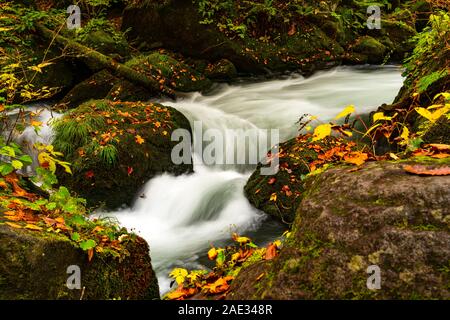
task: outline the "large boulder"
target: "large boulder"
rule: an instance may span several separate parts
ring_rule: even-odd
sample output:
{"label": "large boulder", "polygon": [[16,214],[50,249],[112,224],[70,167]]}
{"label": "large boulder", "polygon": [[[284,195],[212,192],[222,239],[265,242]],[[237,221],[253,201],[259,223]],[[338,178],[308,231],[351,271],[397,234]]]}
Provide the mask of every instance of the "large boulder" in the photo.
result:
{"label": "large boulder", "polygon": [[[344,166],[333,168],[307,180],[307,192],[298,209],[291,236],[281,251],[280,255],[273,260],[261,262],[241,271],[232,286],[232,293],[227,296],[232,299],[444,299],[450,299],[448,287],[450,279],[449,267],[450,255],[450,176],[422,176],[406,173],[404,165],[423,165],[432,167],[449,166],[450,160],[434,160],[426,158],[399,162],[369,162],[356,171]],[[366,284],[370,275],[366,272],[371,265],[379,266],[381,273],[381,290],[369,290]]]}
{"label": "large boulder", "polygon": [[[151,264],[148,245],[143,239],[137,238],[127,249],[130,255],[121,260],[110,255],[96,253],[90,262],[87,253],[72,243],[67,237],[54,233],[44,233],[9,227],[5,224],[0,224],[0,299],[72,299],[77,300],[84,299],[159,299],[159,290],[157,280]],[[71,266],[79,266],[81,273],[81,289],[69,289],[67,285],[68,278],[74,273],[73,269],[67,269]]]}
{"label": "large boulder", "polygon": [[182,61],[175,58],[163,51],[164,52],[154,52],[150,54],[138,56],[126,62],[125,65],[149,77],[154,78],[160,82],[160,83],[182,92],[197,91],[203,91],[209,89],[212,84],[205,76]]}
{"label": "large boulder", "polygon": [[64,153],[65,159],[73,165],[73,174],[59,173],[59,181],[86,199],[90,205],[103,203],[110,208],[114,208],[124,204],[131,204],[137,191],[150,179],[156,175],[166,172],[177,175],[193,171],[192,164],[185,164],[177,165],[172,162],[171,157],[172,148],[178,143],[171,141],[171,135],[173,131],[179,128],[190,131],[190,123],[178,110],[155,103],[131,102],[115,102],[107,100],[92,100],[72,110],[54,124],[55,134],[53,146]]}

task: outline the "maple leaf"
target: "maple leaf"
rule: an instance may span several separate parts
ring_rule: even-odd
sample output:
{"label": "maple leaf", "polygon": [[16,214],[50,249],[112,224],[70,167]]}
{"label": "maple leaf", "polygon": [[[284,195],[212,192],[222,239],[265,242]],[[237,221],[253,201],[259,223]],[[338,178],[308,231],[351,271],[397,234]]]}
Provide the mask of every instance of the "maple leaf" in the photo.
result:
{"label": "maple leaf", "polygon": [[353,152],[344,156],[344,160],[349,163],[351,163],[359,166],[365,163],[368,158],[368,157],[367,153],[359,152]]}
{"label": "maple leaf", "polygon": [[135,142],[139,144],[143,144],[145,142],[145,138],[144,140],[140,135],[136,135],[135,138]]}

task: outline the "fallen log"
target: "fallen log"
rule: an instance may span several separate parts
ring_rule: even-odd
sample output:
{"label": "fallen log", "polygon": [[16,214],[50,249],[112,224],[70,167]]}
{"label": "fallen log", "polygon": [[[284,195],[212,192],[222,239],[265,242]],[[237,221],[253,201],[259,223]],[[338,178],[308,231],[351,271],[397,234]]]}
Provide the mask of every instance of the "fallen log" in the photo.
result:
{"label": "fallen log", "polygon": [[77,42],[57,34],[40,23],[35,23],[35,29],[40,35],[64,48],[72,50],[81,55],[81,57],[100,66],[109,70],[114,74],[127,80],[133,83],[141,86],[155,93],[160,93],[173,99],[175,95],[174,91],[170,88],[161,84],[156,80],[139,73],[133,69],[126,66],[103,54],[91,48],[85,46]]}

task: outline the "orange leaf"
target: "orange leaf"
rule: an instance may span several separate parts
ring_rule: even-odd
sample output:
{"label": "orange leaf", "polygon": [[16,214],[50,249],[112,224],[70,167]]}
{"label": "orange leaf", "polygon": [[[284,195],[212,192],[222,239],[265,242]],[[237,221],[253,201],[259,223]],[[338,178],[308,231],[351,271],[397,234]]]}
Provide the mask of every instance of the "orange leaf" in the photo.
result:
{"label": "orange leaf", "polygon": [[349,163],[351,163],[359,166],[360,165],[364,164],[367,159],[368,159],[368,155],[366,153],[358,152],[353,152],[349,154],[344,156],[344,160]]}
{"label": "orange leaf", "polygon": [[450,166],[446,166],[435,167],[435,168],[423,165],[407,165],[403,167],[406,172],[418,175],[435,176],[439,176],[450,175]]}
{"label": "orange leaf", "polygon": [[265,260],[270,260],[277,256],[277,246],[272,243],[267,247],[267,248],[265,256]]}
{"label": "orange leaf", "polygon": [[93,248],[92,248],[88,250],[88,260],[90,263],[93,258],[94,252]]}
{"label": "orange leaf", "polygon": [[136,135],[135,138],[135,142],[139,144],[143,144],[145,141],[140,135]]}

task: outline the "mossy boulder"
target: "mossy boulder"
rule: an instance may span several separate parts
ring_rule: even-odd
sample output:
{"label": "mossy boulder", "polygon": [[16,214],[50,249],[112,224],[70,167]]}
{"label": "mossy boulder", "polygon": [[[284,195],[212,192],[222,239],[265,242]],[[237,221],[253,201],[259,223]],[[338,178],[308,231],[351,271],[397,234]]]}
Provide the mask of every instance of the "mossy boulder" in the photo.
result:
{"label": "mossy boulder", "polygon": [[112,88],[118,79],[114,76],[107,70],[103,70],[96,73],[85,80],[79,83],[75,86],[60,100],[60,104],[61,104],[70,108],[74,108],[87,101],[93,99],[100,99],[105,98]]}
{"label": "mossy boulder", "polygon": [[130,52],[128,44],[124,36],[118,32],[116,33],[112,32],[108,32],[108,29],[104,30],[99,29],[97,30],[93,30],[85,35],[82,40],[83,44],[102,53],[106,55],[118,55],[121,57],[125,57],[129,56]]}
{"label": "mossy boulder", "polygon": [[191,131],[189,121],[179,112],[172,108],[155,103],[129,102],[114,102],[106,100],[93,100],[71,110],[54,125],[55,133],[53,144],[56,148],[64,153],[66,160],[72,163],[72,175],[60,172],[59,181],[86,199],[90,205],[104,204],[109,208],[115,208],[124,204],[131,204],[137,191],[150,179],[156,175],[166,172],[177,175],[192,171],[192,164],[175,165],[170,158],[173,147],[178,143],[171,141],[171,133],[178,128]]}
{"label": "mossy boulder", "polygon": [[154,52],[148,55],[138,56],[126,62],[126,66],[130,67],[139,72],[153,78],[157,79],[162,84],[164,84],[178,91],[186,92],[193,91],[203,91],[209,89],[212,83],[202,74],[181,61],[178,60],[167,54],[158,52]]}
{"label": "mossy boulder", "polygon": [[343,49],[334,39],[330,39],[320,28],[308,21],[302,21],[293,34],[288,35],[286,30],[282,36],[268,40],[265,36],[259,37],[241,34],[241,36],[230,35],[220,30],[217,23],[204,23],[205,18],[199,11],[198,2],[179,0],[161,2],[143,1],[137,1],[131,4],[124,10],[122,30],[130,29],[128,36],[132,40],[142,44],[146,43],[151,48],[153,43],[197,59],[205,59],[211,62],[226,59],[232,62],[240,73],[264,73],[268,70],[275,71],[297,70],[301,69],[307,72],[320,68],[328,67],[339,62]]}
{"label": "mossy boulder", "polygon": [[[425,158],[400,162],[369,162],[356,171],[346,166],[333,168],[308,179],[305,186],[307,192],[297,210],[297,214],[290,237],[278,257],[270,261],[261,262],[241,271],[232,284],[232,291],[226,298],[234,299],[449,299],[450,268],[450,176],[422,176],[406,173],[404,165],[421,165],[433,167],[449,166],[450,161]],[[368,290],[367,283],[369,276],[367,269],[372,265],[380,267],[381,290]]]}
{"label": "mossy boulder", "polygon": [[[291,224],[294,220],[297,209],[305,192],[304,185],[304,180],[311,171],[324,165],[327,162],[320,159],[326,159],[327,152],[336,147],[341,148],[357,149],[355,143],[343,144],[340,139],[333,137],[328,137],[322,140],[314,142],[311,141],[311,135],[300,135],[297,137],[289,140],[279,145],[279,171],[274,175],[261,175],[261,170],[262,164],[258,164],[257,168],[249,178],[244,188],[245,195],[249,201],[253,206],[286,224]],[[331,161],[331,158],[326,160]]]}
{"label": "mossy boulder", "polygon": [[212,80],[225,81],[229,81],[237,77],[237,72],[236,68],[232,62],[226,59],[223,59],[213,64],[208,65],[205,71],[205,74],[208,78]]}
{"label": "mossy boulder", "polygon": [[387,50],[386,46],[376,39],[372,37],[368,36],[363,36],[358,38],[352,48],[354,53],[360,54],[366,57],[366,63],[377,64],[383,62]]}
{"label": "mossy boulder", "polygon": [[[93,300],[104,299],[159,299],[159,289],[156,277],[152,267],[147,243],[141,238],[137,237],[134,242],[126,247],[130,254],[121,260],[110,255],[96,252],[90,262],[87,253],[72,243],[67,237],[54,233],[50,234],[22,229],[12,228],[4,224],[0,224],[0,300],[7,299],[53,299]],[[68,266],[79,266],[81,273],[81,289],[68,289],[67,280],[74,272]]]}
{"label": "mossy boulder", "polygon": [[106,99],[114,101],[147,101],[153,96],[150,91],[140,86],[134,84],[126,80],[116,77],[106,70],[101,70],[75,86],[60,100],[59,107],[74,108],[87,101],[94,99]]}

